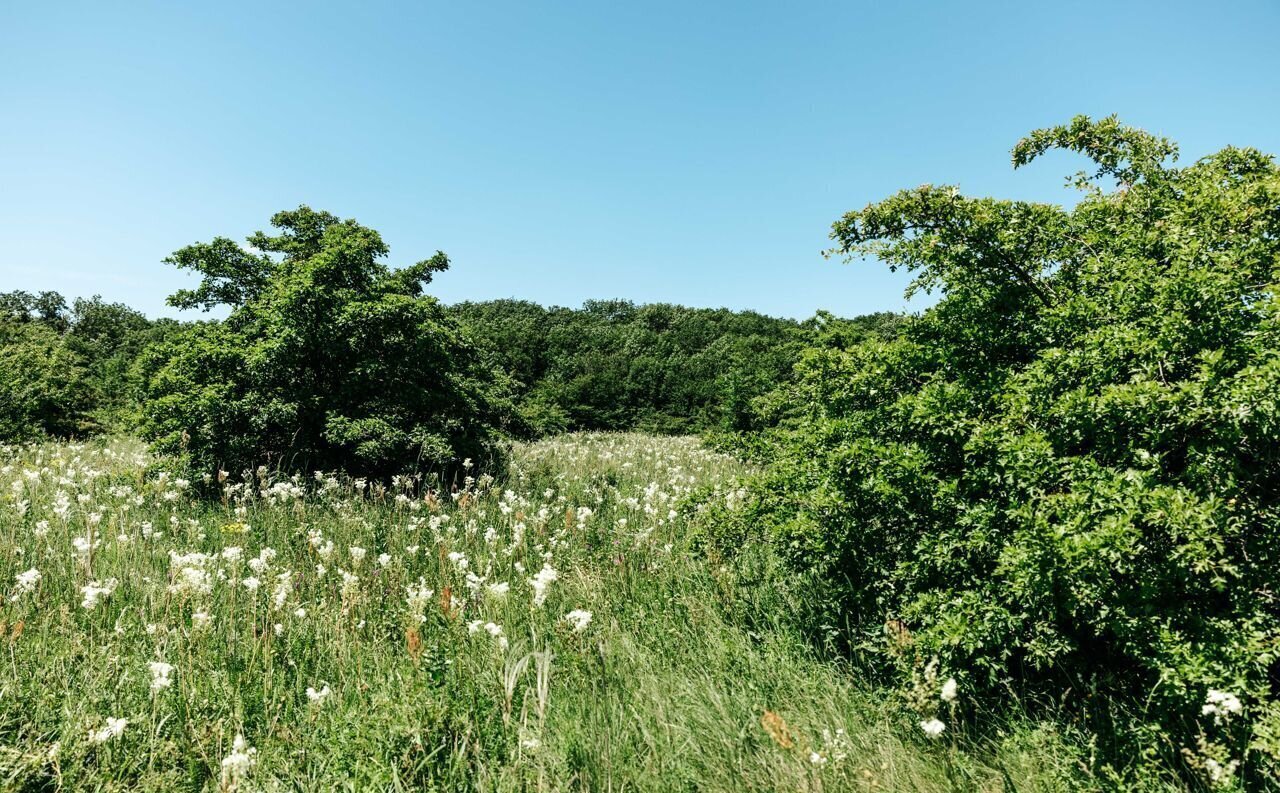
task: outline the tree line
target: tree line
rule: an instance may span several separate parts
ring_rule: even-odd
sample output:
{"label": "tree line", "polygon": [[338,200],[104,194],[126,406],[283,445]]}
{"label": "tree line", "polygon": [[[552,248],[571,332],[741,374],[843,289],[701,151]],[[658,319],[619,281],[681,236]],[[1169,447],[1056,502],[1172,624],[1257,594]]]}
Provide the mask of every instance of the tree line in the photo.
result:
{"label": "tree line", "polygon": [[167,262],[200,275],[199,285],[171,296],[169,304],[185,309],[225,308],[230,314],[222,320],[151,320],[124,304],[19,291],[0,294],[0,439],[7,442],[119,432],[142,433],[162,450],[194,460],[200,473],[270,464],[294,468],[335,468],[376,476],[442,471],[470,458],[473,465],[500,455],[501,440],[577,430],[639,430],[660,433],[740,432],[757,429],[770,418],[762,400],[789,379],[803,349],[848,344],[869,334],[889,334],[902,317],[888,312],[843,320],[823,311],[803,322],[751,312],[610,300],[589,301],[580,308],[546,307],[517,299],[445,305],[423,293],[433,274],[450,266],[442,252],[414,266],[393,269],[382,261],[389,251],[374,230],[304,206],[272,217],[278,234],[255,233],[246,244],[221,237],[178,250]]}

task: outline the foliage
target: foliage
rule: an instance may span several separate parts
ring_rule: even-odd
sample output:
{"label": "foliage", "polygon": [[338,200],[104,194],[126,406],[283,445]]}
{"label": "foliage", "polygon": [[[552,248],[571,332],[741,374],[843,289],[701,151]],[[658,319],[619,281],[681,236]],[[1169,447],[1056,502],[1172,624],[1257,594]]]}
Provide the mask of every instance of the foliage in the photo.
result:
{"label": "foliage", "polygon": [[75,300],[70,309],[61,294],[46,291],[37,295],[16,291],[0,295],[0,439],[19,440],[46,435],[65,437],[121,429],[130,424],[126,417],[136,407],[137,385],[131,375],[132,363],[148,338],[156,332],[156,326],[136,311],[120,304],[107,304],[98,297]]}
{"label": "foliage", "polygon": [[666,304],[637,305],[623,300],[589,301],[580,309],[544,308],[526,301],[503,300],[455,305],[451,310],[490,351],[495,364],[507,370],[520,385],[522,411],[539,434],[574,429],[605,430],[639,429],[664,433],[755,429],[762,423],[754,402],[788,379],[801,348],[810,343],[839,344],[843,338],[854,338],[875,323],[892,324],[891,315],[876,315],[871,323],[836,319],[825,312],[809,322],[772,318],[754,312],[690,308]]}
{"label": "foliage", "polygon": [[19,441],[33,439],[45,434],[67,437],[78,433],[82,428],[83,415],[88,398],[84,384],[84,373],[81,359],[66,343],[65,337],[44,323],[0,320],[0,440]]}
{"label": "foliage", "polygon": [[[752,485],[739,524],[766,527],[796,564],[826,580],[833,624],[852,645],[869,650],[883,668],[917,681],[933,658],[964,687],[998,697],[1011,689],[1099,719],[1103,700],[1130,715],[1100,732],[1113,760],[1135,750],[1185,756],[1185,772],[1211,784],[1276,782],[1280,677],[1280,608],[1274,591],[1280,547],[1277,495],[1280,491],[1280,320],[1280,172],[1272,159],[1252,149],[1227,149],[1184,168],[1173,168],[1174,144],[1117,123],[1080,117],[1061,127],[1035,132],[1013,150],[1017,167],[1054,147],[1082,152],[1098,170],[1074,179],[1086,192],[1075,208],[962,196],[956,188],[925,185],[848,214],[832,227],[836,254],[875,257],[916,274],[912,288],[942,292],[937,305],[899,327],[897,337],[805,352],[787,402],[797,419],[770,439],[771,469]],[[1224,692],[1239,699],[1239,709],[1210,706]]]}
{"label": "foliage", "polygon": [[505,398],[503,376],[484,365],[473,346],[435,299],[423,295],[423,286],[449,265],[444,253],[397,271],[381,262],[389,250],[376,231],[304,206],[271,218],[280,234],[253,233],[246,248],[222,237],[178,250],[167,262],[203,274],[198,288],[177,292],[169,301],[177,308],[228,306],[231,314],[223,321],[188,325],[147,350],[140,365],[146,379],[143,433],[163,452],[186,454],[202,475],[266,465],[292,471],[334,469],[375,477],[455,470],[467,459],[483,465],[499,459],[505,430],[513,428],[515,418]]}

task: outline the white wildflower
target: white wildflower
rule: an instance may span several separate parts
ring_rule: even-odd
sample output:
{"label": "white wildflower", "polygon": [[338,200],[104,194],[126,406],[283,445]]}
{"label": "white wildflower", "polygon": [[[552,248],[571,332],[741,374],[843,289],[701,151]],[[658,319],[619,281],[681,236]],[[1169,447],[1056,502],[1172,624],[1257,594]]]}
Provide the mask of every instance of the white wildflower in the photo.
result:
{"label": "white wildflower", "polygon": [[406,601],[409,612],[416,622],[421,623],[426,621],[426,613],[434,593],[427,587],[424,578],[419,578],[417,585],[408,585]]}
{"label": "white wildflower", "polygon": [[122,734],[128,723],[128,719],[108,717],[104,726],[96,730],[90,730],[88,737],[89,742],[95,744],[101,744]]}
{"label": "white wildflower", "polygon": [[540,607],[544,603],[548,593],[547,591],[550,584],[558,579],[558,573],[551,567],[545,564],[542,568],[529,582],[534,591],[533,604]]}
{"label": "white wildflower", "polygon": [[42,578],[42,574],[34,566],[26,571],[16,574],[15,578],[17,586],[17,592],[19,595],[33,593]]}
{"label": "white wildflower", "polygon": [[257,750],[249,745],[242,735],[237,735],[233,743],[232,752],[221,761],[221,784],[224,791],[235,791],[256,763],[255,757]]}
{"label": "white wildflower", "polygon": [[1211,689],[1207,694],[1205,703],[1202,708],[1202,715],[1212,715],[1216,723],[1220,723],[1224,718],[1241,713],[1243,706],[1238,696],[1232,693]]}
{"label": "white wildflower", "polygon": [[152,677],[150,686],[151,692],[156,693],[170,687],[172,683],[171,675],[174,668],[171,664],[159,661],[149,662],[148,666]]}
{"label": "white wildflower", "polygon": [[509,583],[505,582],[499,582],[488,585],[487,591],[490,596],[500,599],[506,596],[510,587]]}
{"label": "white wildflower", "polygon": [[580,609],[576,609],[569,612],[564,616],[563,620],[571,625],[574,632],[578,633],[582,632],[588,627],[592,620],[592,612]]}
{"label": "white wildflower", "polygon": [[83,598],[80,606],[87,610],[93,610],[101,600],[109,598],[119,583],[114,577],[104,582],[92,581],[87,585],[80,588]]}
{"label": "white wildflower", "polygon": [[929,737],[934,738],[938,737],[945,729],[945,724],[937,718],[933,718],[924,720],[919,723],[921,728]]}

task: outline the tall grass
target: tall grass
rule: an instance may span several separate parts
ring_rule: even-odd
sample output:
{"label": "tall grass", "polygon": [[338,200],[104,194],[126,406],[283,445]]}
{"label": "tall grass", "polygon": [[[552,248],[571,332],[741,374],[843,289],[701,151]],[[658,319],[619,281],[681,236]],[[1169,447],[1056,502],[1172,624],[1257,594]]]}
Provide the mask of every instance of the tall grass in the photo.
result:
{"label": "tall grass", "polygon": [[1088,787],[1079,745],[1046,726],[1018,724],[973,743],[956,724],[932,740],[894,699],[863,684],[852,670],[816,655],[788,615],[799,592],[780,575],[744,579],[739,570],[708,563],[690,542],[688,497],[731,499],[739,464],[692,441],[634,435],[572,435],[518,447],[507,477],[468,482],[455,493],[430,493],[407,481],[387,490],[326,475],[279,480],[262,471],[209,484],[222,497],[200,500],[133,441],[10,448],[0,452],[0,593],[4,593],[0,678],[0,786],[21,790],[589,790],[593,791],[1054,790]]}

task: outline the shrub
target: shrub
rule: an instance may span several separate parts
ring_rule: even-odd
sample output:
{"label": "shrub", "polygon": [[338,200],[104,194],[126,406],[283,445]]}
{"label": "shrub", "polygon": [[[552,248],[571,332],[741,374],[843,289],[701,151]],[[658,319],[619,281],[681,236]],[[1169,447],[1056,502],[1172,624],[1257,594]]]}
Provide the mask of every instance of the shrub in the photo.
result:
{"label": "shrub", "polygon": [[231,314],[221,322],[198,323],[171,334],[146,352],[142,364],[148,384],[143,433],[165,452],[186,454],[199,473],[235,472],[261,464],[293,471],[342,469],[354,475],[377,477],[453,470],[468,457],[476,464],[492,464],[501,456],[504,429],[513,420],[500,375],[482,364],[471,344],[434,298],[422,295],[423,285],[449,265],[444,254],[395,271],[380,261],[389,251],[376,231],[304,206],[271,218],[280,235],[252,234],[247,249],[224,237],[178,250],[167,262],[204,274],[199,287],[172,295],[170,304],[182,308],[228,306]]}
{"label": "shrub", "polygon": [[[836,254],[875,257],[916,273],[912,288],[941,291],[940,302],[897,329],[897,337],[807,351],[787,400],[794,420],[772,438],[773,466],[752,486],[742,520],[767,527],[794,563],[828,581],[832,624],[847,626],[846,640],[872,652],[885,671],[915,677],[934,659],[967,690],[995,695],[1010,689],[1096,715],[1085,695],[1105,695],[1135,715],[1120,727],[1149,751],[1185,750],[1188,772],[1206,779],[1231,777],[1238,759],[1251,780],[1275,779],[1280,722],[1280,611],[1276,590],[1280,545],[1277,495],[1280,491],[1280,171],[1270,156],[1231,147],[1185,168],[1174,168],[1175,145],[1117,122],[1079,117],[1067,125],[1035,132],[1013,150],[1016,167],[1055,147],[1084,153],[1098,170],[1075,178],[1085,195],[1075,208],[963,196],[954,188],[923,185],[844,216],[832,228]],[[1240,708],[1212,705],[1223,691],[1239,698]]]}

